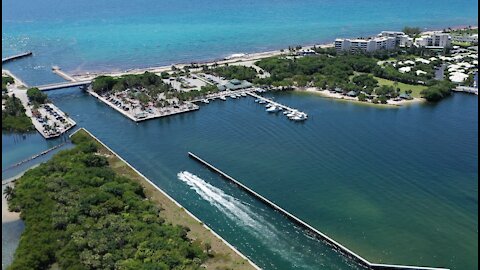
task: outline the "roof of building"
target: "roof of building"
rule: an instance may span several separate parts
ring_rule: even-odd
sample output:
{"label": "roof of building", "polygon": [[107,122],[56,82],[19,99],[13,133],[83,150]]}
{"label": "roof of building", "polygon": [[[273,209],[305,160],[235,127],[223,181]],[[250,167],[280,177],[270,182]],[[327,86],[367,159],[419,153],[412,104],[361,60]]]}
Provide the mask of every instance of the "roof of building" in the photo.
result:
{"label": "roof of building", "polygon": [[453,82],[460,83],[464,81],[470,76],[464,73],[458,72],[453,72],[455,73],[451,73],[449,79]]}
{"label": "roof of building", "polygon": [[356,96],[357,96],[357,93],[355,91],[351,91],[346,94],[349,96],[353,96],[351,97]]}
{"label": "roof of building", "polygon": [[412,71],[411,70],[411,67],[401,67],[400,69],[399,67],[399,72],[403,73],[408,72]]}
{"label": "roof of building", "polygon": [[413,99],[413,97],[409,94],[403,93],[399,95],[400,98],[405,99]]}
{"label": "roof of building", "polygon": [[236,90],[250,87],[253,85],[249,82],[244,80],[242,81],[234,79],[232,80],[231,80],[223,86],[226,88],[230,90]]}
{"label": "roof of building", "polygon": [[417,70],[416,73],[417,76],[422,74],[426,74],[428,73],[422,70]]}

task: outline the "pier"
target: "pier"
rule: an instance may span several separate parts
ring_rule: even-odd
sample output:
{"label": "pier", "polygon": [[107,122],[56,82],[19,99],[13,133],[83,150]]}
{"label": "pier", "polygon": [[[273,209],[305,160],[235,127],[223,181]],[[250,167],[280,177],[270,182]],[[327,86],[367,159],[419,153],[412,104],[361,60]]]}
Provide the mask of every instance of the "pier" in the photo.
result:
{"label": "pier", "polygon": [[2,64],[18,59],[29,56],[33,55],[33,52],[29,51],[15,55],[4,58],[2,58]]}
{"label": "pier", "polygon": [[473,94],[478,95],[478,88],[472,87],[463,86],[459,86],[457,87],[452,89],[452,91],[459,92],[469,93]]}
{"label": "pier", "polygon": [[234,184],[274,210],[279,212],[295,223],[297,225],[309,232],[313,233],[316,238],[326,243],[343,254],[347,257],[352,259],[361,265],[369,269],[378,270],[450,270],[445,268],[414,266],[401,265],[381,264],[372,263],[362,257],[336,241],[287,211],[241,183],[222,171],[191,152],[188,152],[189,157],[204,165],[209,169],[217,173],[230,182]]}
{"label": "pier", "polygon": [[91,84],[92,82],[92,80],[84,80],[80,81],[73,81],[56,83],[48,84],[44,85],[36,86],[35,87],[42,91],[46,91],[57,90],[65,88],[81,86],[86,86]]}
{"label": "pier", "polygon": [[68,81],[74,82],[78,81],[77,80],[65,72],[60,69],[60,67],[56,66],[52,66],[52,72],[58,75],[64,79]]}

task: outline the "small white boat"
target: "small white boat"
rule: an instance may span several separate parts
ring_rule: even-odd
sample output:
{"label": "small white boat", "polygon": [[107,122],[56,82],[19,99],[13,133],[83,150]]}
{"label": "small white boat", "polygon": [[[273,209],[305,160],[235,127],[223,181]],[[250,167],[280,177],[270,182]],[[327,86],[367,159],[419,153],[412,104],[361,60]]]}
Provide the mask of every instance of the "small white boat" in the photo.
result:
{"label": "small white boat", "polygon": [[266,111],[271,113],[276,112],[280,111],[278,110],[280,109],[276,106],[271,106],[273,107],[268,108]]}
{"label": "small white boat", "polygon": [[258,103],[260,104],[264,104],[268,102],[266,101],[262,99],[262,101],[261,99]]}
{"label": "small white boat", "polygon": [[303,121],[307,119],[305,116],[299,115],[298,114],[292,117],[290,117],[288,118],[294,121]]}
{"label": "small white boat", "polygon": [[241,93],[241,96],[246,97],[248,95],[245,93]]}
{"label": "small white boat", "polygon": [[202,99],[202,102],[208,104],[209,102],[209,100],[208,99],[204,99],[203,101]]}
{"label": "small white boat", "polygon": [[225,96],[220,96],[219,98],[224,101],[226,100]]}
{"label": "small white boat", "polygon": [[232,97],[230,98],[236,99],[236,95],[233,94],[229,96]]}
{"label": "small white boat", "polygon": [[259,99],[255,99],[255,101],[257,104],[260,100]]}
{"label": "small white boat", "polygon": [[285,115],[289,114],[291,112],[288,110],[286,110],[282,113]]}
{"label": "small white boat", "polygon": [[298,114],[298,112],[296,111],[291,111],[285,115],[287,115],[288,118],[289,116],[289,118],[294,116]]}
{"label": "small white boat", "polygon": [[273,104],[271,103],[269,103],[264,107],[269,108],[273,106]]}

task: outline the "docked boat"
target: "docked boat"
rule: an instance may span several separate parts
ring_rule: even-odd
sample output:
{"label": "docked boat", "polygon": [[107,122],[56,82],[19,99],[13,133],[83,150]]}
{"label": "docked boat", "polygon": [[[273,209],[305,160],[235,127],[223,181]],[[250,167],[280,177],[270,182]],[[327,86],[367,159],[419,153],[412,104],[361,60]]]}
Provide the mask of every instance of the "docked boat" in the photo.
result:
{"label": "docked boat", "polygon": [[241,96],[246,97],[248,95],[245,93],[241,93]]}
{"label": "docked boat", "polygon": [[233,94],[229,96],[232,97],[230,98],[236,99],[237,96]]}
{"label": "docked boat", "polygon": [[269,108],[273,106],[273,104],[271,103],[269,103],[264,107]]}
{"label": "docked boat", "polygon": [[271,106],[271,107],[266,110],[266,111],[271,113],[273,112],[277,112],[281,109],[279,107],[275,106]]}
{"label": "docked boat", "polygon": [[220,96],[219,98],[224,101],[226,100],[226,97],[224,96]]}
{"label": "docked boat", "polygon": [[260,100],[259,99],[255,99],[255,101],[257,104]]}
{"label": "docked boat", "polygon": [[257,103],[262,104],[268,103],[267,102],[267,101],[262,99],[263,100],[261,100]]}
{"label": "docked boat", "polygon": [[291,117],[288,118],[294,121],[303,121],[307,119],[308,118],[304,115],[300,114],[297,114]]}
{"label": "docked boat", "polygon": [[288,117],[289,117],[289,118],[294,116],[298,114],[298,112],[296,111],[291,111],[285,115]]}
{"label": "docked boat", "polygon": [[207,99],[205,99],[201,101],[204,103],[207,104],[209,103],[209,100]]}

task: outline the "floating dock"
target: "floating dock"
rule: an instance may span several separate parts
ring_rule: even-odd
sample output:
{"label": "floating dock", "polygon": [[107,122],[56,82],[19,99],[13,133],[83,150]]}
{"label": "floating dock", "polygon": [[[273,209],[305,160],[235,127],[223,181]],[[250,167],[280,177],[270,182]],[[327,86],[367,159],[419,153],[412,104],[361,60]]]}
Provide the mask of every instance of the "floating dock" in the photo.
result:
{"label": "floating dock", "polygon": [[329,245],[343,254],[347,257],[352,259],[361,265],[369,269],[378,270],[450,270],[446,268],[444,268],[413,266],[402,265],[380,264],[372,263],[347,248],[305,222],[259,194],[212,165],[191,152],[188,152],[188,156],[192,158],[236,185],[268,206],[279,212],[299,226],[312,233],[316,238],[325,242]]}
{"label": "floating dock", "polygon": [[248,95],[249,95],[260,100],[265,100],[267,102],[272,104],[285,110],[292,111],[299,111],[299,110],[292,108],[282,104],[276,102],[272,100],[261,96],[251,92],[249,92]]}
{"label": "floating dock", "polygon": [[4,58],[2,58],[2,64],[18,59],[29,56],[33,55],[33,52],[29,51],[15,55]]}

